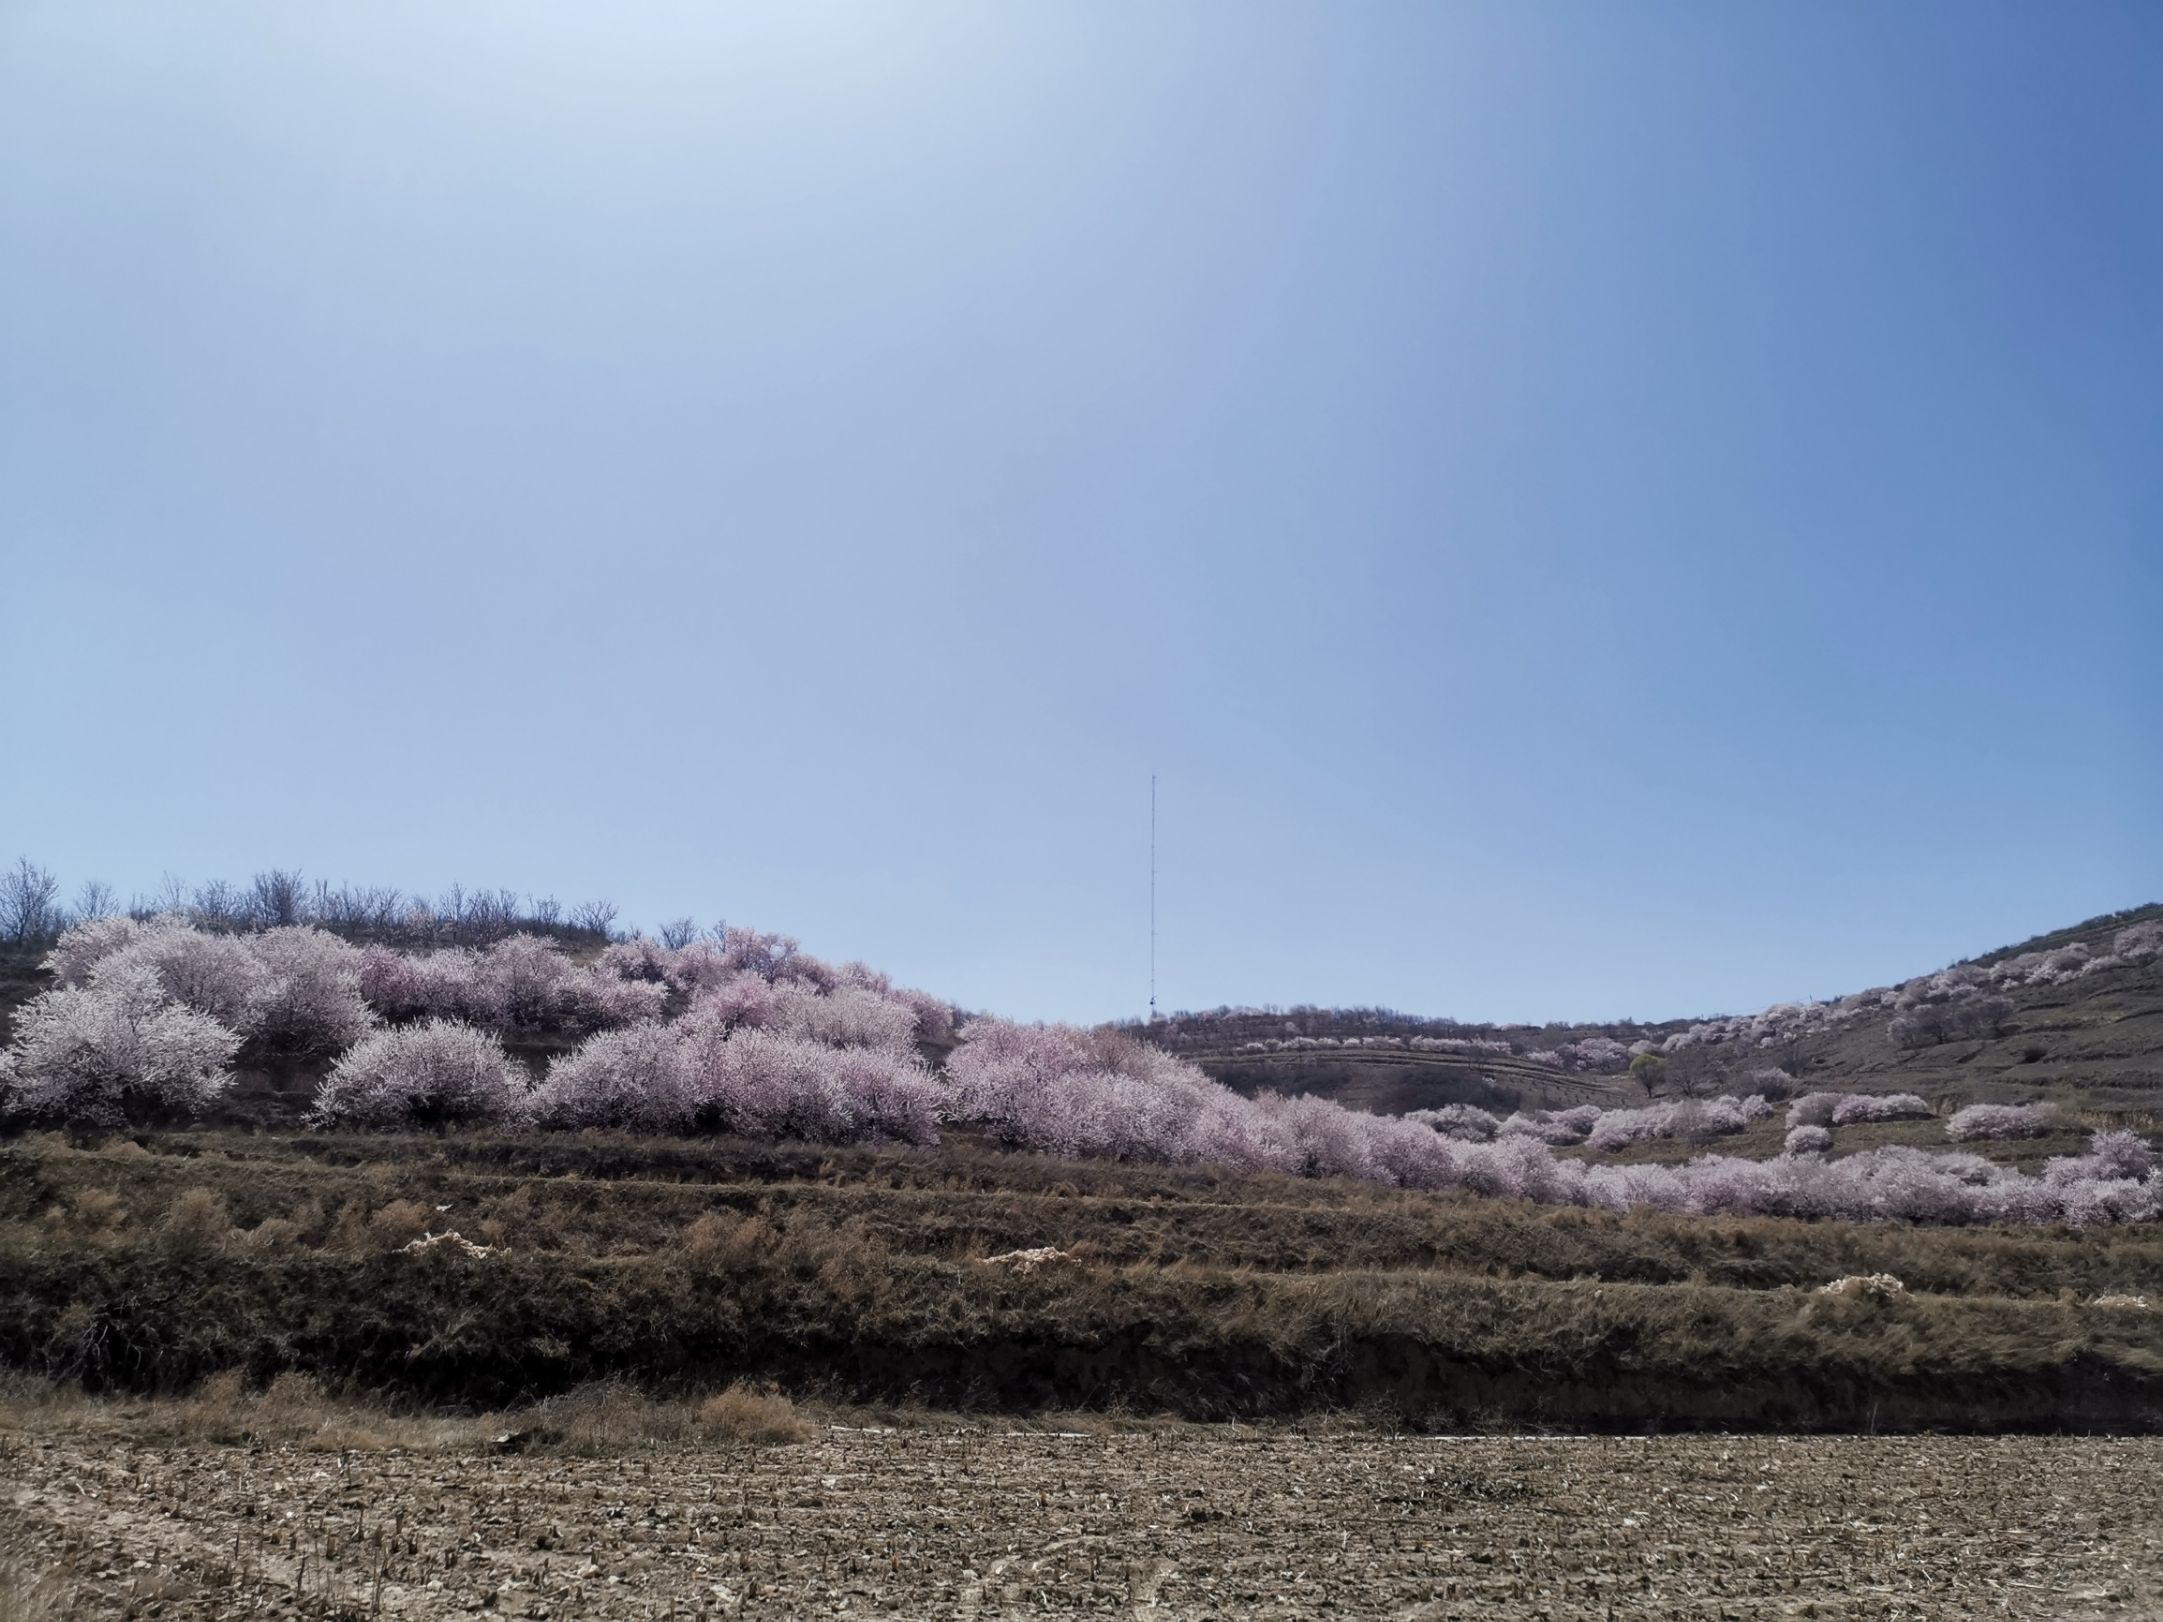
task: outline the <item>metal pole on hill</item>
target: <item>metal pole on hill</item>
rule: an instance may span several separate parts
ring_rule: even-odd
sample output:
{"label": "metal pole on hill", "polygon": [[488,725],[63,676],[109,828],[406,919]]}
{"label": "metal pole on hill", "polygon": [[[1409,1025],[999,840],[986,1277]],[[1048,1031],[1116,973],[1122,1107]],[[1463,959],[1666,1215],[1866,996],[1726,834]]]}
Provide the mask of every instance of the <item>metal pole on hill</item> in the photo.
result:
{"label": "metal pole on hill", "polygon": [[1157,1019],[1157,991],[1156,987],[1157,961],[1156,880],[1157,776],[1152,774],[1150,797],[1150,983],[1149,1016],[1152,1026]]}

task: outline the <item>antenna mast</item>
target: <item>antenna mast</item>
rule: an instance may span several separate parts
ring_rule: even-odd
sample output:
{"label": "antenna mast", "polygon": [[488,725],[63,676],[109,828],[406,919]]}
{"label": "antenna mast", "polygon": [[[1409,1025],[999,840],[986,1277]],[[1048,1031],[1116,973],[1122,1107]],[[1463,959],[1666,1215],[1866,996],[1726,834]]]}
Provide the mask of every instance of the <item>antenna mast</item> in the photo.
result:
{"label": "antenna mast", "polygon": [[1157,1020],[1157,945],[1156,890],[1157,777],[1152,773],[1150,796],[1150,978],[1149,1017],[1152,1024]]}

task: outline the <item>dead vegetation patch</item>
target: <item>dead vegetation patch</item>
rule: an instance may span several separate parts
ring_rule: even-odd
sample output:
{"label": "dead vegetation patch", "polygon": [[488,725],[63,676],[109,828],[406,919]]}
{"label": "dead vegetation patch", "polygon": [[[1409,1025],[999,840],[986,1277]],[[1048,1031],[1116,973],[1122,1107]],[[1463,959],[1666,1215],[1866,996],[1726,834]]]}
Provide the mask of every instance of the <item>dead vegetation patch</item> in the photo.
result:
{"label": "dead vegetation patch", "polygon": [[776,1388],[738,1382],[697,1405],[696,1415],[699,1432],[708,1438],[761,1446],[807,1441],[814,1433],[813,1425],[799,1414],[794,1404]]}

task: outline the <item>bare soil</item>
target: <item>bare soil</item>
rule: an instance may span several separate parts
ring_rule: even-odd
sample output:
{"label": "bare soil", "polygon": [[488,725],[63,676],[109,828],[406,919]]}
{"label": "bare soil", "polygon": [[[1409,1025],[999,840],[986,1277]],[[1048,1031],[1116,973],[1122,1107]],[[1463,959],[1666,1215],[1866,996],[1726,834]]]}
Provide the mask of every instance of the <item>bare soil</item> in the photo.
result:
{"label": "bare soil", "polygon": [[103,1617],[392,1617],[1009,1616],[1072,1612],[1163,1617],[2112,1617],[2163,1612],[2163,1443],[2152,1439],[1675,1437],[1653,1438],[1404,1437],[1315,1429],[1179,1426],[1136,1434],[1013,1433],[994,1427],[821,1431],[814,1442],[762,1450],[662,1448],[591,1457],[157,1444],[66,1434],[0,1436],[0,1527],[18,1577],[43,1581],[8,1614]]}

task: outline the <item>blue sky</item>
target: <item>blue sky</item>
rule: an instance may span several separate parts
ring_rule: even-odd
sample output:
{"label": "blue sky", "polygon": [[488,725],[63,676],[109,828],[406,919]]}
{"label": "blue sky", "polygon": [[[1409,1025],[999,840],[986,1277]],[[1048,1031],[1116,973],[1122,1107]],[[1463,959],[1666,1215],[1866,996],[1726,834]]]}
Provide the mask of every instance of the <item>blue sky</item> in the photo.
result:
{"label": "blue sky", "polygon": [[616,899],[632,920],[727,916],[1013,1016],[1099,1019],[1146,1002],[1148,782],[1161,775],[1160,985],[1166,1006],[1313,1001],[1498,1018],[1686,1015],[1875,984],[2163,890],[2163,7],[2136,5],[1299,4],[116,6],[11,0],[0,8],[0,667],[10,695],[0,848],[126,888],[282,866],[430,891],[452,881]]}

